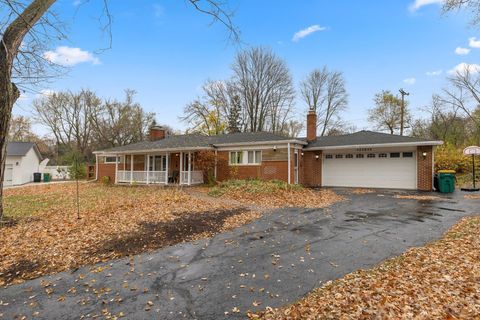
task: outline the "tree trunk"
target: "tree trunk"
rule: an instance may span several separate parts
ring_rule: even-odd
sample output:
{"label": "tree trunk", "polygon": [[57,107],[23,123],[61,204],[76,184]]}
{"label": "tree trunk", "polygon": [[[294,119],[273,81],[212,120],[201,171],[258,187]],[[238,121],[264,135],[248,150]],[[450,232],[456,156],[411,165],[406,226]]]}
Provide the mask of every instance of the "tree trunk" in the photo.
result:
{"label": "tree trunk", "polygon": [[5,169],[7,138],[9,126],[13,105],[20,95],[16,86],[11,82],[8,74],[4,72],[5,68],[4,65],[0,65],[0,92],[3,94],[0,94],[0,221],[2,221],[4,212],[3,207],[3,185]]}
{"label": "tree trunk", "polygon": [[27,33],[38,21],[56,0],[34,0],[27,6],[19,16],[8,25],[3,34],[0,44],[0,222],[3,218],[3,184],[6,155],[6,141],[13,105],[20,96],[20,92],[14,83],[12,83],[12,67],[22,41]]}

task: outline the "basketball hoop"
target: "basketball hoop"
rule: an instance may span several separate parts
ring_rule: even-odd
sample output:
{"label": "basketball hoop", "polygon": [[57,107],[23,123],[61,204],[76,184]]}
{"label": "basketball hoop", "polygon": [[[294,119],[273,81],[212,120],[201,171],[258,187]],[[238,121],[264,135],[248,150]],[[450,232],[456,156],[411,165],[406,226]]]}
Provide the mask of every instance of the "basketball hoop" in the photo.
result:
{"label": "basketball hoop", "polygon": [[476,187],[476,183],[475,178],[476,180],[475,167],[475,156],[480,155],[480,147],[476,146],[468,146],[470,147],[466,147],[463,151],[464,155],[471,155],[472,157],[472,170],[473,188],[463,188],[460,190],[470,192],[480,191],[480,189]]}

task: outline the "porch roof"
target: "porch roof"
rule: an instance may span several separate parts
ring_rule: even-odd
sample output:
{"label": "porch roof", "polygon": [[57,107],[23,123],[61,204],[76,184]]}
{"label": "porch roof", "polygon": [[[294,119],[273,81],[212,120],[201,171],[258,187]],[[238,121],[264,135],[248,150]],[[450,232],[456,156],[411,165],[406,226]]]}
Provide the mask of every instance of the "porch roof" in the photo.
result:
{"label": "porch roof", "polygon": [[265,144],[282,142],[289,143],[307,144],[303,141],[295,139],[277,134],[266,132],[247,132],[245,133],[239,133],[225,134],[213,136],[206,136],[197,134],[175,135],[168,136],[163,139],[154,141],[145,141],[123,146],[93,152],[99,154],[126,153],[132,152],[133,153],[153,151],[169,151],[213,149],[217,146],[223,146],[245,144],[258,144],[265,143]]}

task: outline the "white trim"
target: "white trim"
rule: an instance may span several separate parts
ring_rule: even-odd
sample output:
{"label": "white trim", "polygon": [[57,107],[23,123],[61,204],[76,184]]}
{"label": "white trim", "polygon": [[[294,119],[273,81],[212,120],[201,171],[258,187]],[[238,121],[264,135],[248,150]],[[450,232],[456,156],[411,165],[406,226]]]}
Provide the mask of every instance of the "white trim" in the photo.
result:
{"label": "white trim", "polygon": [[[187,151],[192,150],[190,151],[203,150],[215,150],[215,148],[213,147],[181,147],[177,148],[170,148],[154,149],[134,150],[116,151],[115,150],[116,154],[138,154],[153,153],[157,153],[174,152]],[[112,154],[111,152],[107,151],[94,151],[93,154],[98,154],[105,155]]]}
{"label": "white trim", "polygon": [[287,146],[288,150],[287,154],[289,155],[287,156],[288,162],[288,180],[287,178],[288,184],[291,184],[291,152],[290,143],[288,143]]}
{"label": "white trim", "polygon": [[388,143],[370,144],[354,145],[334,146],[316,147],[306,148],[305,151],[330,150],[341,149],[346,149],[369,148],[375,148],[388,147],[388,148],[416,146],[429,146],[442,145],[444,141],[425,141],[423,142],[414,142],[392,143]]}
{"label": "white trim", "polygon": [[214,173],[214,177],[216,181],[217,178],[217,169],[218,157],[218,153],[216,149],[215,151],[215,160]]}
{"label": "white trim", "polygon": [[188,184],[190,187],[191,183],[191,171],[192,161],[191,152],[189,152],[188,155]]}
{"label": "white trim", "polygon": [[182,175],[181,172],[184,171],[183,164],[183,152],[180,152],[180,161],[179,178],[179,184],[182,185],[183,183]]}
{"label": "white trim", "polygon": [[115,167],[115,184],[117,184],[117,180],[118,166],[118,156],[116,156]]}

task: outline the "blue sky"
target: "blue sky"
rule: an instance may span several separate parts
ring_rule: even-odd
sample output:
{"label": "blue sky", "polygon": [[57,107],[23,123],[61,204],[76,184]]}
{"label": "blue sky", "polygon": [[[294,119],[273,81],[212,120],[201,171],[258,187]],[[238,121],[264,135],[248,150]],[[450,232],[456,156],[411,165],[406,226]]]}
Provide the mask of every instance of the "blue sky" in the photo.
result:
{"label": "blue sky", "polygon": [[[402,87],[411,93],[409,98],[412,111],[418,117],[425,116],[418,110],[429,103],[431,95],[445,86],[448,72],[461,63],[477,64],[480,56],[479,30],[469,26],[469,17],[461,13],[441,14],[439,0],[379,0],[375,1],[319,0],[286,1],[272,0],[230,0],[229,5],[235,12],[234,22],[241,31],[241,44],[233,44],[227,41],[228,33],[220,23],[210,25],[211,19],[197,12],[185,1],[173,0],[155,1],[110,0],[110,9],[114,19],[112,31],[113,43],[112,49],[99,53],[108,43],[106,36],[99,30],[100,0],[78,7],[78,0],[62,0],[53,7],[67,23],[69,39],[53,45],[47,56],[57,62],[70,64],[69,74],[36,90],[78,90],[88,88],[107,98],[123,98],[123,90],[128,88],[137,90],[137,99],[145,109],[157,113],[157,122],[168,124],[177,129],[186,129],[186,124],[178,121],[184,106],[201,93],[200,88],[204,81],[228,78],[231,73],[229,68],[237,51],[252,46],[267,46],[286,61],[291,70],[296,85],[310,71],[324,65],[344,73],[350,98],[348,110],[342,118],[356,125],[358,129],[372,128],[367,121],[367,110],[372,107],[373,94],[383,89],[397,92]],[[14,109],[15,114],[30,114],[33,92],[27,92]],[[297,114],[302,120],[306,107],[299,99],[296,104]],[[304,37],[294,39],[294,35],[303,30]],[[38,133],[45,133],[37,125]],[[65,54],[71,58],[66,63]]]}

